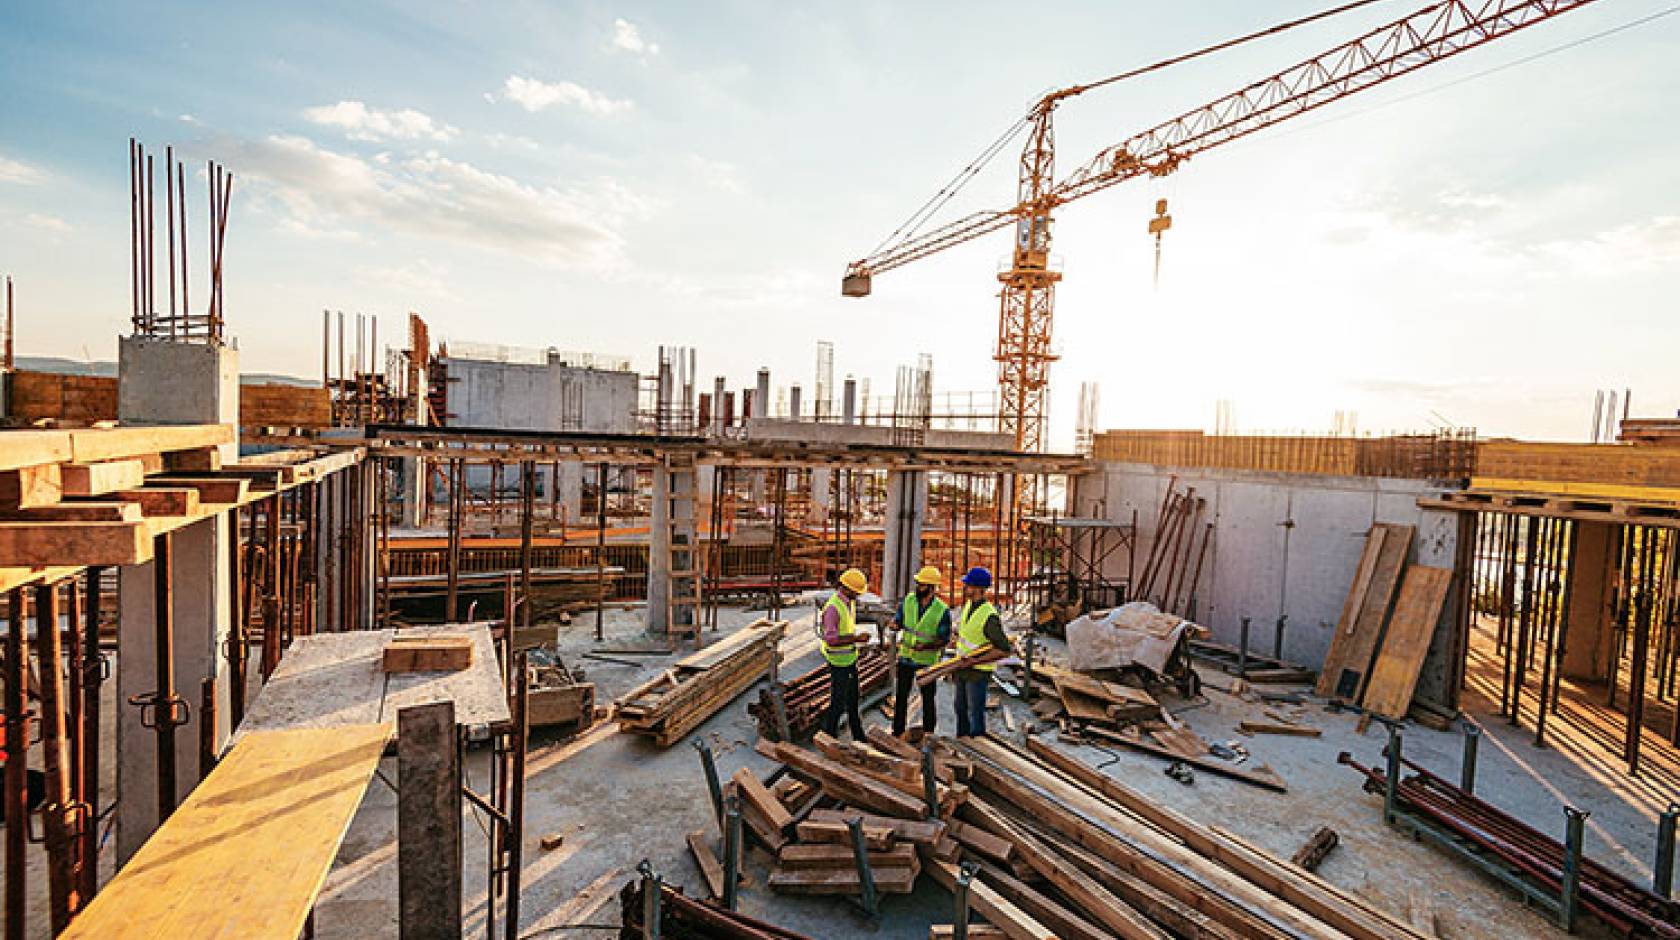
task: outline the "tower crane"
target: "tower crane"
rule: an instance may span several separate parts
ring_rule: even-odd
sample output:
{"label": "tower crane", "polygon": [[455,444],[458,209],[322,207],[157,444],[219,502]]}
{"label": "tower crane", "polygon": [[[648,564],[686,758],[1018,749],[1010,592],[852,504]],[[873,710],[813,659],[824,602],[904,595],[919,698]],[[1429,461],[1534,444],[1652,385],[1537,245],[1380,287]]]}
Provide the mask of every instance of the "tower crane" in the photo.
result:
{"label": "tower crane", "polygon": [[[847,266],[841,292],[851,298],[870,295],[874,276],[1011,226],[1015,236],[1011,267],[997,275],[1001,286],[995,359],[998,364],[1000,431],[1013,435],[1017,451],[1041,451],[1044,447],[1049,366],[1057,357],[1051,347],[1054,288],[1063,275],[1051,265],[1052,220],[1059,207],[1135,178],[1167,176],[1192,157],[1587,4],[1594,0],[1441,0],[1201,106],[1149,128],[1103,150],[1059,180],[1055,179],[1054,111],[1066,100],[1142,72],[1366,4],[1355,2],[1148,67],[1044,94],[1010,130],[871,253]],[[1019,162],[1015,205],[974,213],[921,233],[920,227],[1010,139],[1024,131],[1027,137]],[[1149,230],[1158,236],[1169,222],[1162,204]]]}

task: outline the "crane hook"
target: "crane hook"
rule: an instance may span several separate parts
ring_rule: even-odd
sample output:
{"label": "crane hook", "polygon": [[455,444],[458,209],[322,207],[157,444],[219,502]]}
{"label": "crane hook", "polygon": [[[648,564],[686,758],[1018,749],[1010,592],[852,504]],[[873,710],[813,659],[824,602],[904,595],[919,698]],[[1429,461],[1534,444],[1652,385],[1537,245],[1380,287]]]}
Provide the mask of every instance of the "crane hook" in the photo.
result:
{"label": "crane hook", "polygon": [[1171,228],[1173,218],[1167,213],[1168,205],[1167,199],[1163,198],[1156,201],[1155,216],[1148,221],[1147,231],[1154,236],[1155,246],[1154,273],[1154,287],[1158,290],[1161,254],[1162,234]]}

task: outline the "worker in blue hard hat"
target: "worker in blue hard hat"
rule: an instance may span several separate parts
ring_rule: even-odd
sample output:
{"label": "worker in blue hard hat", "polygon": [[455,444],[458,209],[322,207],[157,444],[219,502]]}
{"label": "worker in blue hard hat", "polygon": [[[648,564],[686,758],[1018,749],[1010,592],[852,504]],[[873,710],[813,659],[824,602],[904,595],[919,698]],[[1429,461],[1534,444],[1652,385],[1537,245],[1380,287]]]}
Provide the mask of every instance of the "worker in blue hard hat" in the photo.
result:
{"label": "worker in blue hard hat", "polygon": [[[942,574],[935,566],[924,566],[914,577],[914,590],[905,596],[894,616],[893,625],[899,632],[896,669],[892,734],[902,738],[906,732],[909,699],[916,686],[916,675],[922,669],[935,664],[950,641],[952,621],[948,605],[937,596]],[[930,683],[921,688],[922,710],[921,731],[924,735],[934,733],[937,724],[936,683]]]}
{"label": "worker in blue hard hat", "polygon": [[[988,568],[977,566],[969,570],[962,579],[964,602],[957,616],[955,651],[958,657],[968,656],[988,648],[1009,650],[1011,646],[995,606],[986,598],[994,580]],[[985,735],[985,704],[994,665],[989,663],[959,670],[954,674],[958,737]]]}
{"label": "worker in blue hard hat", "polygon": [[870,635],[857,629],[856,601],[867,589],[867,578],[862,571],[852,567],[839,576],[836,590],[822,610],[819,625],[821,651],[828,666],[830,685],[829,705],[822,722],[822,729],[831,736],[837,737],[842,713],[846,716],[854,741],[866,740],[859,708],[858,646],[870,641]]}

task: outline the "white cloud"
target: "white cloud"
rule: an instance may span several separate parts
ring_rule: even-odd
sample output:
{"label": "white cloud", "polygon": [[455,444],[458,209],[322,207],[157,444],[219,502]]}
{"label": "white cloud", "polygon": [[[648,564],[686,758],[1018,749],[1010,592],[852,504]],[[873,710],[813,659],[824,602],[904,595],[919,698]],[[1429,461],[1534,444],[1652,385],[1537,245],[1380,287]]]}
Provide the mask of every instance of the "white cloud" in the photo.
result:
{"label": "white cloud", "polygon": [[362,101],[344,100],[335,104],[308,108],[302,114],[312,123],[341,128],[350,139],[369,141],[415,140],[448,141],[457,135],[458,129],[413,109],[382,109],[370,107]]}
{"label": "white cloud", "polygon": [[686,159],[696,177],[709,186],[728,193],[739,194],[745,192],[745,186],[741,180],[736,166],[726,161],[715,160],[696,154],[690,154]]}
{"label": "white cloud", "polygon": [[617,227],[652,211],[652,205],[610,178],[568,188],[533,185],[431,152],[384,165],[321,147],[303,137],[277,135],[258,140],[234,141],[223,147],[230,165],[239,166],[254,184],[258,200],[281,215],[284,228],[315,237],[343,237],[361,223],[413,235],[444,238],[489,249],[512,252],[554,265],[605,269],[622,265],[623,239]]}
{"label": "white cloud", "polygon": [[435,302],[459,299],[459,294],[453,289],[449,269],[426,258],[419,258],[409,264],[362,269],[362,274],[373,283],[401,295],[405,302],[417,303],[422,301]]}
{"label": "white cloud", "polygon": [[29,213],[24,216],[24,222],[33,227],[54,234],[66,234],[72,231],[73,227],[66,221],[56,216],[36,213]]}
{"label": "white cloud", "polygon": [[650,43],[643,39],[637,26],[633,23],[621,18],[614,20],[614,34],[608,47],[609,51],[620,51],[643,57],[657,55],[661,49],[657,43]]}
{"label": "white cloud", "polygon": [[530,112],[538,112],[557,105],[577,107],[587,113],[604,116],[620,113],[633,108],[633,102],[627,99],[616,99],[569,81],[551,83],[515,75],[507,78],[504,85],[504,97],[520,105]]}
{"label": "white cloud", "polygon": [[43,171],[29,164],[0,155],[0,183],[11,183],[23,185],[32,185],[43,181],[46,175]]}

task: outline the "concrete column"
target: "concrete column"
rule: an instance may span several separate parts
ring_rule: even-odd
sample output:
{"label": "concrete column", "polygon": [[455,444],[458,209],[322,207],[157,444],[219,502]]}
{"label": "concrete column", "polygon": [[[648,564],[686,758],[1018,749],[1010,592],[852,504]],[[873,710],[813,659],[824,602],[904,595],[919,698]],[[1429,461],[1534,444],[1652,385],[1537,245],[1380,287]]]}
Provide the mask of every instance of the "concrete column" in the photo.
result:
{"label": "concrete column", "polygon": [[752,417],[757,418],[770,417],[772,408],[771,387],[771,373],[767,367],[761,367],[757,373],[753,398]]}
{"label": "concrete column", "polygon": [[559,474],[554,484],[557,488],[559,504],[568,524],[575,525],[586,520],[581,519],[583,499],[583,489],[584,465],[576,461],[564,461],[559,464]]}
{"label": "concrete column", "polygon": [[651,633],[663,633],[668,625],[670,589],[670,514],[671,472],[663,463],[656,466],[653,472],[653,494],[648,543],[646,629]]}
{"label": "concrete column", "polygon": [[422,511],[428,486],[428,466],[424,458],[408,457],[401,460],[399,477],[401,508],[399,523],[401,527],[409,529],[419,528],[422,523]]}
{"label": "concrete column", "polygon": [[856,423],[858,415],[857,384],[855,378],[848,376],[843,383],[842,418],[844,424],[850,425]]}
{"label": "concrete column", "polygon": [[726,380],[724,376],[717,376],[714,381],[712,400],[712,408],[710,433],[715,436],[722,436],[725,428],[725,416]]}
{"label": "concrete column", "polygon": [[[178,796],[184,798],[197,783],[199,724],[204,679],[214,678],[218,721],[215,737],[219,748],[228,735],[229,689],[223,647],[229,633],[231,584],[226,562],[231,535],[225,518],[216,516],[177,530],[172,536],[175,691],[190,703],[189,721],[175,730]],[[119,570],[119,640],[117,741],[118,781],[117,857],[119,865],[126,862],[156,827],[156,733],[142,726],[140,710],[127,704],[130,696],[156,691],[154,575],[151,562]],[[239,424],[238,351],[229,347],[125,337],[119,343],[118,416],[121,422],[142,424]],[[220,447],[223,462],[237,461],[238,444]]]}
{"label": "concrete column", "polygon": [[813,518],[819,521],[829,515],[830,509],[832,478],[833,470],[827,467],[816,467],[811,471],[811,498],[810,502]]}
{"label": "concrete column", "polygon": [[891,602],[908,592],[915,572],[921,567],[923,526],[927,509],[928,485],[926,474],[920,471],[891,471],[888,476],[886,505],[883,573],[881,589],[882,596]]}
{"label": "concrete column", "polygon": [[793,384],[789,390],[789,412],[788,417],[794,420],[798,420],[801,416],[802,400],[802,392],[801,387],[797,384]]}
{"label": "concrete column", "polygon": [[1568,626],[1562,669],[1564,676],[1574,679],[1599,680],[1607,677],[1614,652],[1612,647],[1614,632],[1611,626],[1611,582],[1615,568],[1614,545],[1614,527],[1611,523],[1577,521],[1578,533],[1573,561],[1570,567]]}

